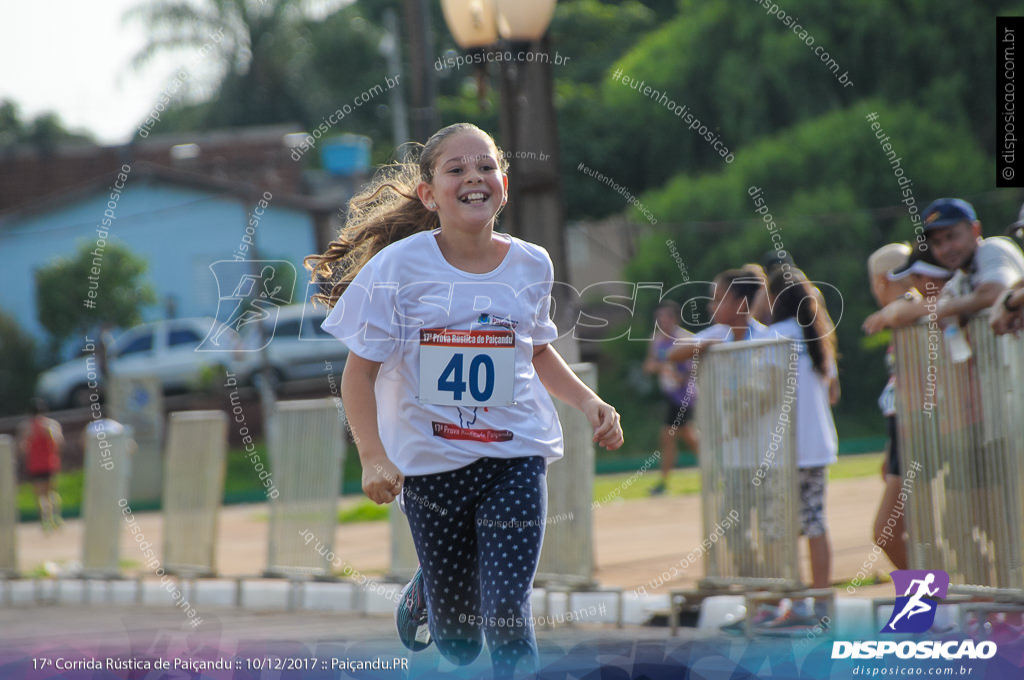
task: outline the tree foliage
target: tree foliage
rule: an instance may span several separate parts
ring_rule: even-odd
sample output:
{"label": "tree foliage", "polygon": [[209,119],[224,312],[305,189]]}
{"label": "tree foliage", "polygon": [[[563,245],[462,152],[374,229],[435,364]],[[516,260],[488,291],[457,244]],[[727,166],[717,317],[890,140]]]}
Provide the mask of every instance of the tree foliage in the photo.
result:
{"label": "tree foliage", "polygon": [[[157,302],[155,290],[145,278],[147,262],[116,242],[108,241],[98,257],[92,253],[98,249],[95,242],[83,242],[73,257],[56,259],[51,265],[35,270],[38,320],[50,337],[52,351],[57,351],[68,339],[82,335],[105,324],[117,327],[129,327],[141,323],[143,308]],[[87,299],[94,307],[86,306]]]}
{"label": "tree foliage", "polygon": [[[184,115],[183,119],[192,122],[198,117],[204,127],[225,127],[309,120],[302,83],[308,57],[304,33],[306,25],[306,0],[210,0],[201,4],[170,0],[158,0],[138,5],[127,12],[124,19],[143,23],[149,31],[150,39],[132,61],[137,66],[143,66],[158,52],[188,48],[214,62],[220,69],[220,79],[213,98],[198,106],[201,115]],[[178,109],[191,107],[179,105]]]}
{"label": "tree foliage", "polygon": [[[993,15],[1012,13],[1020,2],[996,2],[983,5],[952,2],[857,2],[821,3],[805,0],[785,2],[785,10],[806,32],[805,40],[757,3],[708,3],[685,0],[674,18],[640,39],[613,67],[663,93],[707,124],[738,157],[750,145],[785,128],[870,98],[912,105],[974,141],[978,149],[994,148],[994,116],[990,99],[977,93],[994,91],[994,40],[965,38],[990,35]],[[697,174],[701,171],[717,171],[723,162],[716,151],[663,105],[607,76],[600,85],[600,98],[591,107],[618,124],[614,148],[604,157],[595,157],[590,165],[627,183],[638,192],[658,186],[677,173]],[[845,88],[836,80],[845,72],[853,85]],[[836,62],[837,74],[821,59],[830,57]]]}
{"label": "tree foliage", "polygon": [[84,142],[91,141],[91,137],[86,133],[68,130],[57,114],[50,112],[40,114],[30,120],[25,120],[16,103],[8,99],[0,100],[0,149],[17,145],[28,144],[44,151],[52,150],[59,142],[79,141]]}
{"label": "tree foliage", "polygon": [[[719,172],[675,176],[662,187],[641,196],[641,200],[659,219],[659,229],[641,242],[626,275],[630,280],[665,281],[665,290],[680,281],[681,273],[665,242],[671,238],[693,281],[711,281],[719,271],[759,259],[774,246],[765,220],[773,220],[783,247],[812,280],[819,281],[837,324],[844,397],[839,409],[846,417],[870,422],[874,400],[886,377],[879,346],[864,340],[859,324],[874,308],[867,281],[865,257],[876,248],[891,241],[912,241],[916,238],[911,212],[920,213],[935,196],[958,195],[975,199],[983,220],[1002,225],[1019,203],[1020,192],[994,197],[984,193],[995,170],[991,159],[971,137],[910,104],[894,107],[873,99],[799,123],[755,143]],[[751,195],[759,187],[768,214],[757,214]],[[881,146],[883,140],[892,145],[896,155],[891,163]],[[898,167],[911,194],[906,198],[894,168]],[[876,113],[881,133],[872,130],[867,114]]]}
{"label": "tree foliage", "polygon": [[[960,195],[974,201],[989,234],[1016,217],[1021,191],[993,193],[995,132],[993,17],[1024,14],[1020,0],[965,3],[954,0],[844,0],[832,3],[803,0],[769,3],[787,16],[774,15],[759,2],[705,2],[701,0],[560,0],[550,31],[552,49],[570,60],[554,68],[562,177],[570,221],[624,212],[623,196],[576,170],[580,162],[606,175],[638,197],[658,220],[626,272],[633,280],[675,282],[682,276],[665,243],[671,238],[694,280],[708,280],[721,269],[756,259],[772,244],[747,190],[760,187],[788,250],[812,278],[835,285],[844,313],[838,328],[845,396],[842,408],[868,423],[883,370],[878,344],[861,338],[858,325],[871,306],[863,259],[884,242],[915,237],[905,196],[866,115],[874,110],[898,157],[919,211],[940,195]],[[178,33],[154,33],[153,50],[168,40],[182,44],[225,26],[225,79],[210,102],[168,114],[167,125],[235,125],[295,120],[310,128],[383,78],[388,71],[379,49],[385,10],[403,16],[401,0],[357,0],[320,21],[304,19],[301,0],[206,0],[197,8],[177,2],[158,2],[139,12],[156,26],[177,26]],[[492,63],[482,79],[489,89],[481,98],[474,68],[438,72],[442,124],[464,119],[498,131],[498,66]],[[336,130],[373,136],[377,160],[391,153],[390,102],[381,96],[347,116]],[[631,390],[632,349],[608,344],[615,372],[609,382]],[[431,19],[437,56],[457,49],[436,6]],[[735,155],[731,164],[677,112],[682,107]],[[678,104],[676,112],[621,79],[632,78]],[[400,41],[408,75],[405,26]]]}
{"label": "tree foliage", "polygon": [[0,354],[0,414],[24,413],[28,408],[39,369],[37,359],[35,344],[31,336],[22,330],[11,316],[0,310],[0,346],[3,350]]}

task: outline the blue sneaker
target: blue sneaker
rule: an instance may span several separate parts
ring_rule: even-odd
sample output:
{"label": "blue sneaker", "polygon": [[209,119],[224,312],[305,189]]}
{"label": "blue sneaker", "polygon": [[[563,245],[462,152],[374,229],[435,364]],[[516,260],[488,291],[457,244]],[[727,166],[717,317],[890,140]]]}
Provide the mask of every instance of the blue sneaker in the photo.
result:
{"label": "blue sneaker", "polygon": [[428,624],[428,614],[424,590],[422,570],[418,567],[411,581],[403,588],[395,614],[396,625],[399,638],[405,647],[413,651],[419,651],[430,645],[431,641]]}

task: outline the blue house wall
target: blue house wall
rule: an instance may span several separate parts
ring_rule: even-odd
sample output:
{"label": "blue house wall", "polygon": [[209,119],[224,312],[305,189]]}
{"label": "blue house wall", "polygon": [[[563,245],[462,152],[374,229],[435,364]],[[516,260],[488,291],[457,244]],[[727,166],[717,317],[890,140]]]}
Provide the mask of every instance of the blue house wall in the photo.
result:
{"label": "blue house wall", "polygon": [[[218,286],[210,267],[213,262],[240,257],[253,258],[253,251],[240,254],[248,222],[258,220],[250,229],[261,259],[283,259],[293,264],[297,274],[295,301],[304,296],[306,276],[301,260],[315,250],[315,233],[312,215],[303,211],[274,204],[272,197],[261,217],[250,213],[256,205],[243,205],[240,199],[220,193],[192,189],[149,178],[133,180],[130,176],[114,208],[114,218],[107,230],[107,240],[123,246],[149,263],[145,277],[157,291],[159,303],[144,310],[145,322],[167,317],[166,300],[173,299],[177,317],[212,316],[217,312]],[[37,317],[37,295],[34,272],[61,257],[71,257],[83,242],[97,249],[100,226],[111,199],[110,191],[101,189],[78,200],[38,209],[0,221],[0,289],[9,293],[0,297],[0,310],[13,317],[23,329],[40,340],[46,337]],[[64,293],[80,302],[87,299],[90,283],[83,281],[67,281]],[[96,296],[105,294],[101,266]]]}

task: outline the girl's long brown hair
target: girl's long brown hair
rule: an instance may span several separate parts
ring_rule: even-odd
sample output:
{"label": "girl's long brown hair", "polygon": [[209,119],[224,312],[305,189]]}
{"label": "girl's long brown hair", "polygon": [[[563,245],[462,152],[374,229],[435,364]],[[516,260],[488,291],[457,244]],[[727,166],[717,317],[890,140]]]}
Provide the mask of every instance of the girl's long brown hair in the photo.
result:
{"label": "girl's long brown hair", "polygon": [[[323,290],[329,286],[329,292],[319,292],[312,296],[313,302],[321,302],[332,308],[352,280],[369,260],[386,246],[420,231],[430,231],[440,226],[438,215],[424,206],[415,192],[420,182],[431,182],[442,142],[457,133],[467,131],[479,132],[491,139],[483,130],[469,123],[457,123],[436,131],[419,151],[418,157],[405,162],[396,162],[380,167],[369,185],[351,199],[344,225],[324,253],[306,256],[304,266],[311,271],[311,280]],[[499,164],[504,172],[507,168],[507,162],[495,143]]]}
{"label": "girl's long brown hair", "polygon": [[801,270],[794,268],[787,270],[780,267],[775,269],[768,279],[768,289],[775,299],[772,309],[772,322],[776,323],[794,317],[803,329],[805,342],[815,370],[823,376],[827,376],[830,363],[836,359],[836,334],[830,330],[826,317],[827,312],[823,309],[813,288],[806,276]]}

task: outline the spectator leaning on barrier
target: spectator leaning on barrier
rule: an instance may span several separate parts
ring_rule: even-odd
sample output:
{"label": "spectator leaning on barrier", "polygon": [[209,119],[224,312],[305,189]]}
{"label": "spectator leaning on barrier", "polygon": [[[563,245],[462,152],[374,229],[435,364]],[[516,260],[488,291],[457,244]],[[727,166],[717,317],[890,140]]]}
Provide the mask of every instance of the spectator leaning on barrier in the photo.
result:
{"label": "spectator leaning on barrier", "polygon": [[[1006,290],[992,307],[990,314],[990,322],[993,329],[997,334],[1013,333],[1018,334],[1024,327],[1024,277],[1015,284]],[[1024,245],[1024,205],[1022,205],[1017,221],[1007,227],[1006,234],[1016,239],[1018,243]]]}
{"label": "spectator leaning on barrier", "polygon": [[991,309],[990,323],[995,333],[1000,334],[1013,333],[1017,336],[1024,327],[1024,279],[1022,279],[1013,286],[1007,289]]}
{"label": "spectator leaning on barrier", "polygon": [[[935,309],[940,292],[954,273],[938,265],[935,261],[930,250],[913,249],[907,261],[881,276],[898,287],[900,294],[894,297],[879,310],[866,318],[861,329],[869,335],[876,333],[886,328],[898,328],[912,325]],[[872,288],[874,293],[875,284],[873,279]]]}
{"label": "spectator leaning on barrier", "polygon": [[1013,238],[1024,247],[1024,204],[1022,204],[1018,214],[1018,220],[1007,226],[1005,232],[1006,236]]}
{"label": "spectator leaning on barrier", "polygon": [[713,324],[690,338],[676,340],[676,346],[667,353],[666,359],[673,361],[686,361],[698,354],[703,348],[722,342],[770,338],[774,337],[765,325],[756,320],[751,313],[753,302],[757,295],[764,287],[763,279],[755,277],[748,269],[727,269],[716,276],[712,285],[712,299],[709,303],[708,310]]}
{"label": "spectator leaning on barrier", "polygon": [[[886,364],[889,378],[877,402],[887,423],[888,441],[882,467],[882,475],[886,488],[874,522],[874,540],[884,551],[897,569],[907,569],[907,563],[903,516],[896,517],[893,513],[902,482],[898,451],[898,433],[895,402],[896,381],[895,376],[895,346],[890,342],[886,352]],[[876,331],[868,329],[874,326],[873,317],[877,320],[891,304],[900,301],[909,303],[908,295],[913,296],[911,282],[905,277],[894,281],[887,275],[893,270],[906,264],[911,254],[911,247],[904,243],[890,243],[873,252],[867,261],[871,291],[880,309],[865,320],[863,328],[869,334]],[[895,518],[896,527],[889,527],[892,536],[885,536],[886,523],[891,515]]]}
{"label": "spectator leaning on barrier", "polygon": [[[760,290],[764,290],[764,279],[748,269],[737,268],[723,271],[716,276],[712,284],[712,298],[707,307],[713,324],[693,336],[677,339],[675,346],[668,351],[666,359],[672,361],[695,360],[691,370],[700,372],[701,351],[718,343],[775,338],[768,328],[753,318],[751,311],[753,300]],[[720,450],[708,450],[706,455],[717,456],[723,462],[724,486],[719,512],[723,517],[750,488],[753,470],[757,468],[763,448],[745,445],[739,431],[754,429],[766,433],[770,427],[764,423],[740,422],[732,418],[722,420],[723,433],[700,433],[701,441],[714,441],[715,435],[721,438]],[[744,527],[738,523],[726,531],[724,538],[729,560],[739,560],[742,553],[750,554],[756,551]],[[700,408],[730,410],[721,394],[710,394],[708,399],[702,398]],[[751,376],[752,381],[760,383],[762,376]]]}
{"label": "spectator leaning on barrier", "polygon": [[[970,318],[1000,303],[1005,290],[1024,277],[1024,254],[1014,242],[1005,236],[981,238],[982,229],[972,206],[961,199],[945,198],[934,201],[922,214],[927,246],[940,264],[956,272],[943,289],[936,308],[936,315],[946,320],[946,341],[953,363],[964,362],[972,357],[971,349],[957,331]],[[954,549],[976,551],[998,582],[1005,582],[1007,562],[998,553],[1005,546],[997,545],[995,553],[988,551],[998,533],[992,519],[1001,515],[1014,500],[1014,490],[1007,477],[997,472],[1003,463],[1000,447],[1001,435],[983,440],[982,422],[986,417],[982,400],[965,392],[951,398],[958,399],[958,413],[945,419],[939,426],[967,437],[967,451],[973,472],[968,479],[977,479],[979,483],[950,490],[946,516],[939,521],[945,526],[966,526],[965,542]],[[968,386],[984,381],[979,361],[968,365]]]}
{"label": "spectator leaning on barrier", "polygon": [[1006,289],[1024,277],[1024,253],[1008,238],[1001,236],[981,238],[982,226],[972,206],[964,200],[955,198],[940,198],[929,205],[922,216],[927,246],[932,252],[939,265],[954,271],[954,276],[945,287],[935,312],[939,318],[957,317],[962,324],[971,316],[994,305]]}

